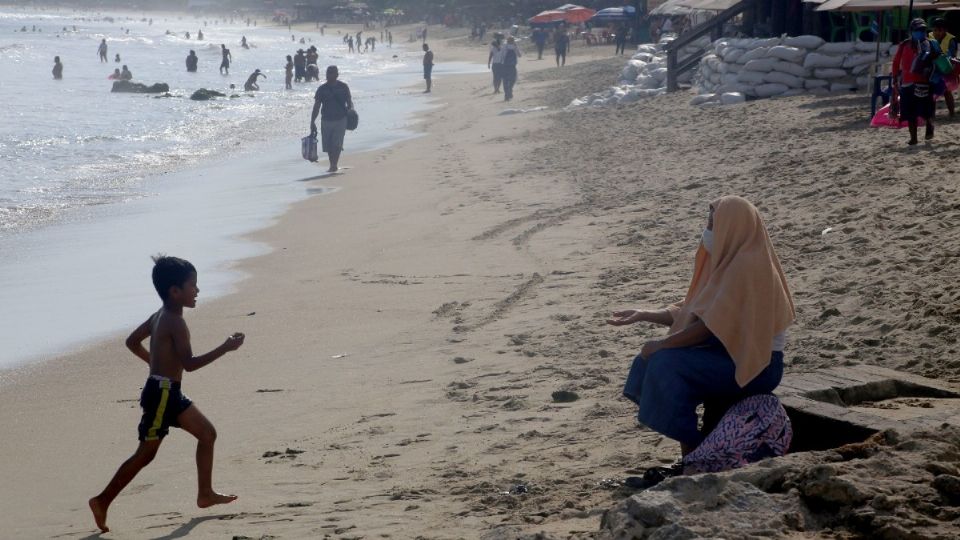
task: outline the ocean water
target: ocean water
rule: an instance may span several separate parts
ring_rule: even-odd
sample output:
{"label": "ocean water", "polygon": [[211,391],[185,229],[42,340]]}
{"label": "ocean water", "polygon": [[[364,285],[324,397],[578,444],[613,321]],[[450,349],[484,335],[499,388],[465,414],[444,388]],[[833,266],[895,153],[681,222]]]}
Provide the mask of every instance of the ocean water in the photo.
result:
{"label": "ocean water", "polygon": [[[237,259],[262,253],[267,249],[240,237],[270,223],[293,202],[327,189],[316,182],[296,182],[317,175],[323,167],[300,159],[298,139],[307,133],[315,83],[295,84],[293,90],[284,90],[284,57],[312,44],[319,49],[321,67],[337,63],[361,116],[361,128],[347,136],[344,163],[352,152],[378,148],[415,135],[412,115],[431,106],[422,96],[406,87],[419,81],[419,50],[378,45],[376,53],[349,55],[339,36],[295,32],[296,43],[286,29],[209,22],[193,17],[153,16],[153,25],[139,16],[112,15],[112,20],[86,13],[0,10],[0,97],[5,109],[0,127],[0,341],[0,369],[46,358],[136,324],[158,304],[149,283],[150,253],[165,252],[191,259],[201,270],[203,299],[229,292],[242,275],[231,268]],[[109,73],[125,64],[139,83],[167,82],[172,98],[110,92]],[[197,103],[187,97],[201,86],[238,96]],[[267,75],[256,94],[242,91],[243,82],[255,68]],[[228,77],[219,73],[221,42],[231,50],[234,60]],[[440,65],[434,74],[479,72],[485,66]],[[199,55],[199,73],[186,73],[184,59],[191,48]],[[101,39],[107,37],[110,62],[100,63],[96,50]],[[53,56],[60,56],[64,66],[64,80],[52,79]],[[203,29],[204,41],[195,40],[197,29]],[[251,47],[239,47],[244,35]]]}

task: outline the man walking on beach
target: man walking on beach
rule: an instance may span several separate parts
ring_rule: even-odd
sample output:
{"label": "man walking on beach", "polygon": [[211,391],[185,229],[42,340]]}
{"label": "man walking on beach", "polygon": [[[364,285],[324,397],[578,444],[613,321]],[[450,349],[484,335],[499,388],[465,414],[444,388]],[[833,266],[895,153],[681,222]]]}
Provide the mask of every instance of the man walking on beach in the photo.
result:
{"label": "man walking on beach", "polygon": [[425,43],[421,46],[424,52],[423,61],[423,68],[424,78],[426,85],[426,89],[424,93],[431,93],[432,78],[432,74],[434,54],[429,48],[428,44]]}
{"label": "man walking on beach", "polygon": [[557,67],[565,66],[565,61],[570,45],[570,39],[564,27],[560,25],[557,29],[554,35],[554,42]]}
{"label": "man walking on beach", "polygon": [[347,124],[347,112],[353,110],[352,99],[348,85],[337,79],[339,74],[337,66],[331,64],[326,71],[326,82],[318,87],[315,96],[315,103],[312,111],[310,127],[312,136],[316,136],[317,130],[316,120],[319,113],[321,120],[321,126],[320,133],[321,137],[322,151],[327,153],[330,165],[327,172],[337,172]]}

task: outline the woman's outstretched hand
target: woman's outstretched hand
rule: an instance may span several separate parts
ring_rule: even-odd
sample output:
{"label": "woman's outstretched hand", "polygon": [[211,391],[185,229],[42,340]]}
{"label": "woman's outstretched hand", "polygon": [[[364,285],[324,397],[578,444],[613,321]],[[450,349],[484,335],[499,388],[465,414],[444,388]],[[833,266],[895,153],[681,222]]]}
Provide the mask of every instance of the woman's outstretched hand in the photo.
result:
{"label": "woman's outstretched hand", "polygon": [[629,325],[642,320],[643,312],[631,309],[629,310],[617,311],[613,312],[613,318],[607,320],[607,323],[611,325],[618,326]]}

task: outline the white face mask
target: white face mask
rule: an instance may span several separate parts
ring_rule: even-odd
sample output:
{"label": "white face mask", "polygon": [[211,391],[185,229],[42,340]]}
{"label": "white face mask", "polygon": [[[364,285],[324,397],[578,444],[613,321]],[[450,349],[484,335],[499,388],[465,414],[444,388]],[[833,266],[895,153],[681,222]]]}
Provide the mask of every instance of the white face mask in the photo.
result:
{"label": "white face mask", "polygon": [[704,229],[702,236],[702,243],[705,249],[708,253],[712,253],[714,236],[712,230]]}

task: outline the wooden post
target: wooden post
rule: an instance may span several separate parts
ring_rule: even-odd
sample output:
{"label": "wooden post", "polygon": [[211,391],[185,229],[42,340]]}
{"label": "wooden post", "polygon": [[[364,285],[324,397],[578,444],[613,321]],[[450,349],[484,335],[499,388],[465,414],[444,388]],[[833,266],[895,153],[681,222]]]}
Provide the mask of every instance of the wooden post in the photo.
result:
{"label": "wooden post", "polygon": [[678,48],[670,47],[667,54],[667,67],[668,71],[667,78],[667,92],[673,92],[679,89],[678,83],[677,62]]}

